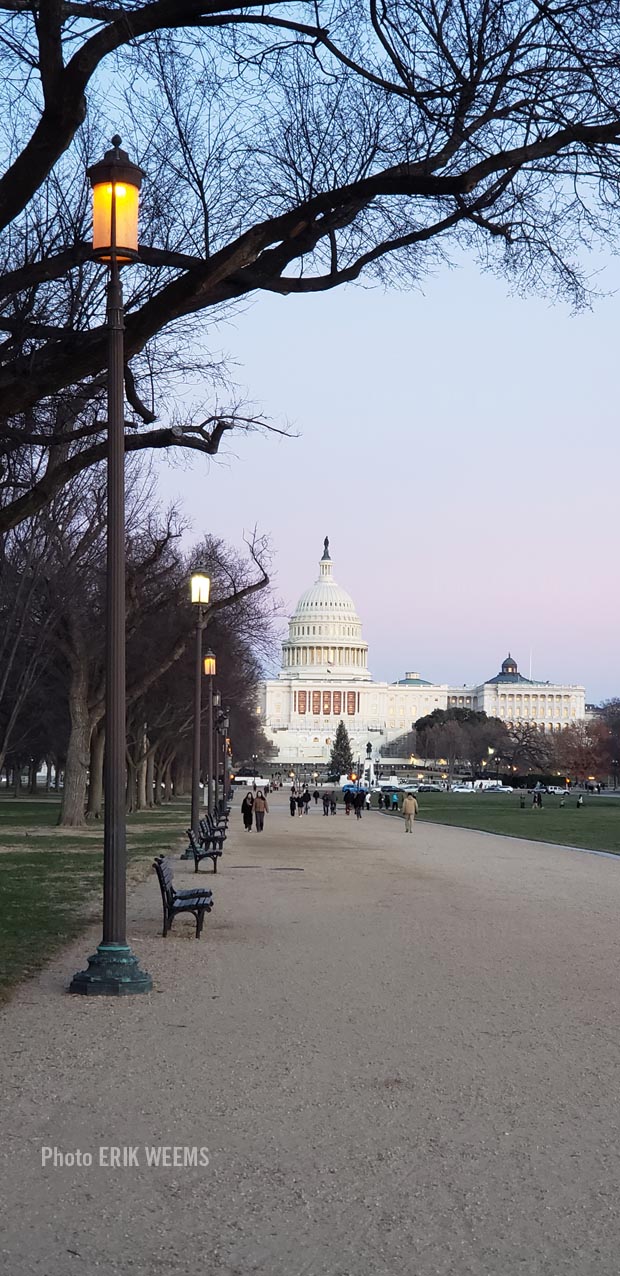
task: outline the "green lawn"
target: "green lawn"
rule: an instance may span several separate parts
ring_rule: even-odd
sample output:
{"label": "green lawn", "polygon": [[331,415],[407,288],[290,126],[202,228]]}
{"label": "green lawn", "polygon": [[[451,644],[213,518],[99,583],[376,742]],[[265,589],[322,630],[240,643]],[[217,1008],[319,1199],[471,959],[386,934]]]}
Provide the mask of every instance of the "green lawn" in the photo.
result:
{"label": "green lawn", "polygon": [[620,798],[585,796],[583,809],[577,809],[575,795],[568,798],[565,807],[559,808],[560,797],[543,795],[543,809],[532,809],[530,795],[525,809],[521,809],[519,795],[423,793],[418,795],[419,816],[422,820],[476,829],[493,833],[611,852],[620,855]]}
{"label": "green lawn", "polygon": [[[0,1001],[8,996],[12,987],[41,968],[45,962],[99,916],[102,886],[103,830],[99,825],[91,826],[83,833],[77,830],[62,831],[57,828],[59,801],[36,798],[13,799],[9,797],[0,799]],[[188,800],[181,800],[153,811],[140,812],[128,818],[127,831],[128,858],[132,877],[146,877],[153,855],[172,849],[189,822]]]}

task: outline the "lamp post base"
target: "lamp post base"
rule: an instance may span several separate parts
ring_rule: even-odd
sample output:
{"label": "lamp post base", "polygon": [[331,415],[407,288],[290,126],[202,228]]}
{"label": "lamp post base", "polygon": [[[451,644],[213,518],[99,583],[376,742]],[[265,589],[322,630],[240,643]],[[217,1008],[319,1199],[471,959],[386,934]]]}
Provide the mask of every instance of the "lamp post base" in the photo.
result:
{"label": "lamp post base", "polygon": [[95,954],[88,958],[88,969],[75,974],[69,986],[68,992],[85,995],[120,996],[151,992],[153,986],[151,976],[140,969],[137,958],[127,944],[109,944],[101,943]]}

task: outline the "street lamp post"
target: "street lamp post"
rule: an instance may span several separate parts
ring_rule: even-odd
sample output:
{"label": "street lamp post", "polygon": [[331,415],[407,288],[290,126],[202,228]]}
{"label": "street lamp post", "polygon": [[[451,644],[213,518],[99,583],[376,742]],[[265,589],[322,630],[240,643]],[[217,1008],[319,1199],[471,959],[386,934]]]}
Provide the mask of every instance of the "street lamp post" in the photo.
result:
{"label": "street lamp post", "polygon": [[214,813],[213,787],[214,754],[213,745],[213,703],[214,699],[213,680],[216,674],[216,656],[210,648],[204,658],[204,673],[207,678],[208,694],[207,754],[207,809],[210,815]]}
{"label": "street lamp post", "polygon": [[142,970],[126,939],[126,821],[125,798],[126,752],[125,661],[124,375],[123,304],[120,266],[137,259],[139,194],[143,173],[120,147],[121,138],[116,135],[104,159],[87,170],[93,192],[93,247],[95,256],[107,264],[108,406],[105,732],[103,934],[97,952],[88,959],[88,969],[75,975],[69,987],[72,992],[87,995],[125,995],[147,992],[153,988],[151,976]]}
{"label": "street lamp post", "polygon": [[202,633],[204,625],[204,608],[209,604],[210,588],[210,577],[201,571],[195,571],[191,577],[191,601],[198,609],[197,616],[195,650],[192,771],[191,808],[191,826],[195,833],[199,833],[200,803],[201,732],[202,700]]}
{"label": "street lamp post", "polygon": [[[225,805],[226,791],[227,744],[228,733],[229,729],[229,711],[228,707],[223,707],[219,715],[217,725],[217,731],[221,738],[222,744],[221,750],[222,756],[222,793],[220,810],[223,810]],[[217,787],[216,789],[216,800],[217,798]],[[219,758],[218,760],[218,770],[219,768]]]}
{"label": "street lamp post", "polygon": [[[214,786],[213,809],[214,814],[218,811],[219,756],[218,743],[219,725],[219,712],[218,716],[212,726],[212,745],[213,767]],[[213,691],[211,699],[213,709],[220,710],[221,704],[221,693]]]}

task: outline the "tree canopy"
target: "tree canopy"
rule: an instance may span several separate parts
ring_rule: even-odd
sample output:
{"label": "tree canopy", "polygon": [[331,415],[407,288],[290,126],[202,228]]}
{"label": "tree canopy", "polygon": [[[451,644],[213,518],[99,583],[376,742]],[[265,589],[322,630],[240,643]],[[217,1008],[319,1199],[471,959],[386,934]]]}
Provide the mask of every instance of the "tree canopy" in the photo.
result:
{"label": "tree canopy", "polygon": [[[464,249],[522,286],[550,287],[580,302],[587,288],[579,268],[579,246],[617,236],[620,121],[620,10],[608,0],[445,0],[349,0],[260,0],[0,0],[0,91],[4,140],[0,196],[0,359],[2,531],[39,509],[71,476],[105,456],[103,270],[91,261],[89,203],[85,171],[118,129],[145,172],[140,264],[126,268],[127,450],[168,448],[213,455],[233,428],[254,429],[262,420],[228,394],[212,349],[214,321],[258,290],[285,295],[326,291],[364,276],[416,284],[439,262]],[[192,402],[174,403],[189,381],[194,387]]]}

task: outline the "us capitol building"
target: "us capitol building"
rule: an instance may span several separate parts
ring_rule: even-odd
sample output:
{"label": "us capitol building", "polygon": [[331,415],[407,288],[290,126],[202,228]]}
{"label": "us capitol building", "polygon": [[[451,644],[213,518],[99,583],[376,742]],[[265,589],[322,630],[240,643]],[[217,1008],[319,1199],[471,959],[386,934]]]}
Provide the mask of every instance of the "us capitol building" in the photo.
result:
{"label": "us capitol building", "polygon": [[366,757],[366,744],[371,741],[375,758],[384,746],[411,729],[418,719],[436,709],[462,707],[485,712],[510,726],[519,723],[535,724],[540,731],[555,732],[585,717],[585,687],[534,681],[523,678],[510,654],[502,664],[500,673],[475,687],[428,683],[416,673],[408,673],[395,684],[374,682],[368,667],[368,648],[363,639],[361,622],[350,595],[334,581],[327,537],[316,582],[301,595],[289,624],[288,638],[283,644],[280,676],[260,684],[258,708],[265,734],[273,746],[273,759],[285,764],[300,762],[327,762],[339,720],[345,721],[354,756]]}

